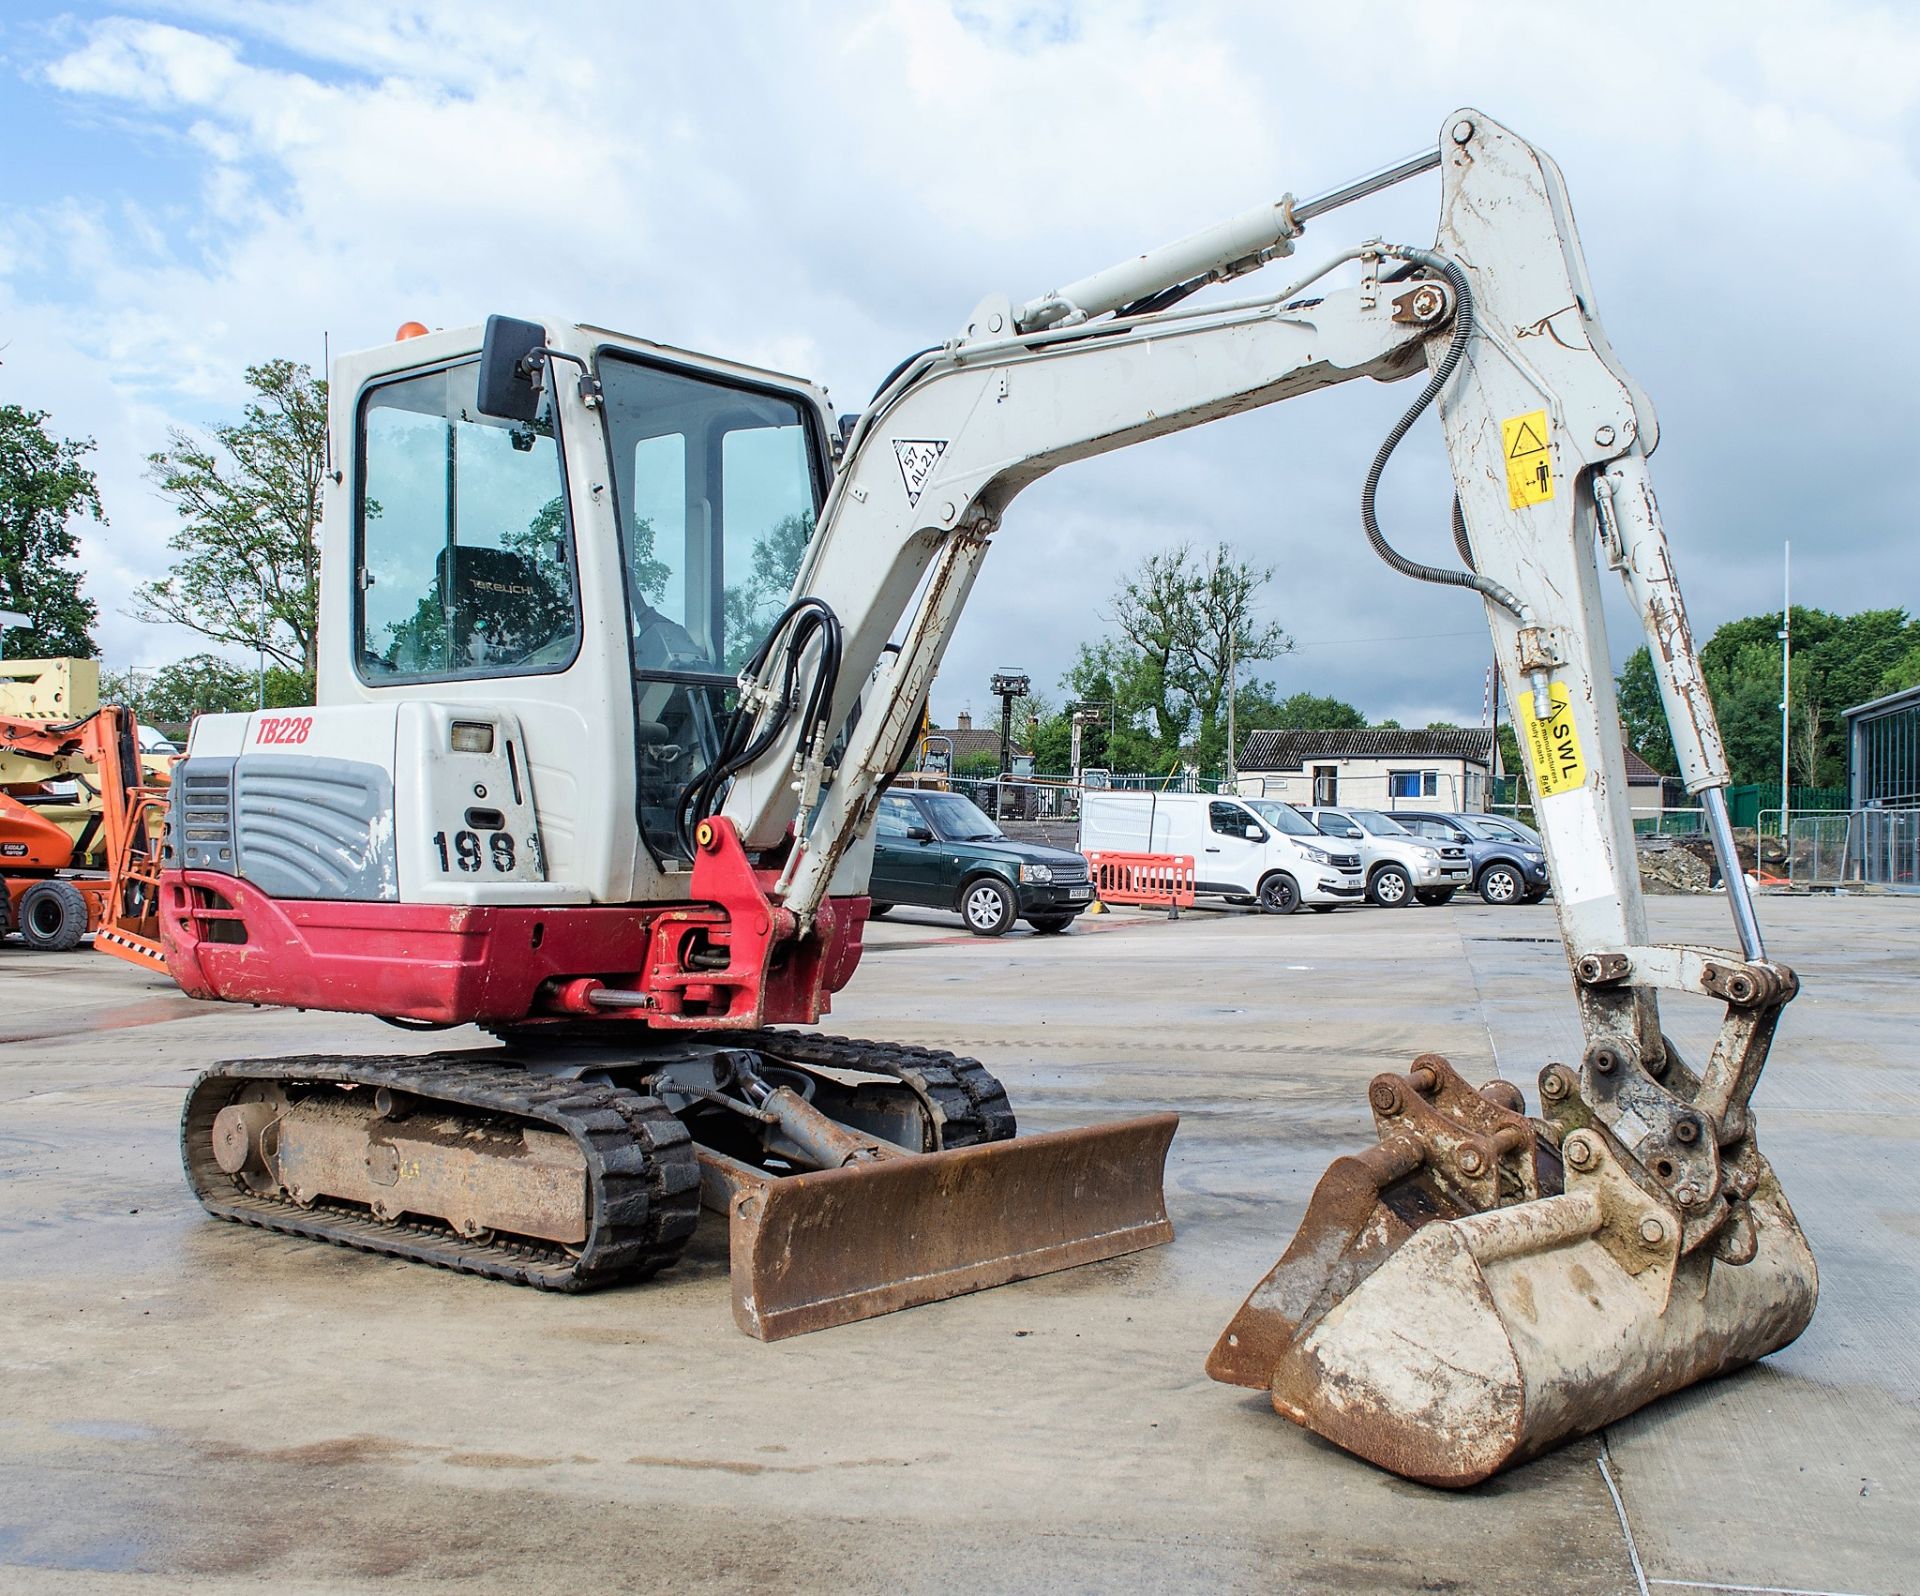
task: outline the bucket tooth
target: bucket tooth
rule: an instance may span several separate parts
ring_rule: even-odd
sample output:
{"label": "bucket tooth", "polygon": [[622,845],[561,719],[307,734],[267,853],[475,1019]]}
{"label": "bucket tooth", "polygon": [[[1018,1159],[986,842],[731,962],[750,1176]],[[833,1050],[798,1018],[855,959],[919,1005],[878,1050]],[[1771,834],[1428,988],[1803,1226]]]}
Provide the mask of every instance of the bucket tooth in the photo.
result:
{"label": "bucket tooth", "polygon": [[708,1202],[728,1211],[735,1320],[743,1331],[769,1342],[1163,1244],[1173,1238],[1163,1192],[1164,1165],[1178,1116],[1162,1115],[777,1177],[705,1148],[700,1150]]}

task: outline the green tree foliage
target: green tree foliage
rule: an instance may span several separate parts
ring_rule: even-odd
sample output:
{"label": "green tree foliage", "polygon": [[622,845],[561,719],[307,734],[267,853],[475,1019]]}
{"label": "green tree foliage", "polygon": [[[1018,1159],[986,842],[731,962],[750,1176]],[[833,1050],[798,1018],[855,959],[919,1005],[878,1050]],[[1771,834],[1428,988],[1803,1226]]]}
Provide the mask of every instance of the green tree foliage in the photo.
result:
{"label": "green tree foliage", "polygon": [[1878,695],[1892,694],[1920,685],[1920,642],[1897,658],[1883,674],[1878,686]]}
{"label": "green tree foliage", "polygon": [[1114,621],[1147,670],[1142,685],[1150,688],[1154,729],[1168,759],[1183,753],[1204,766],[1219,765],[1225,753],[1225,705],[1230,667],[1236,672],[1291,651],[1292,643],[1279,624],[1260,620],[1254,598],[1273,572],[1238,559],[1224,542],[1202,554],[1183,544],[1166,553],[1149,556],[1114,596]]}
{"label": "green tree foliage", "polygon": [[81,593],[83,573],[73,567],[79,543],[71,522],[82,515],[103,523],[105,519],[93,472],[81,462],[96,446],[92,440],[54,439],[46,430],[47,413],[0,404],[0,608],[30,615],[33,627],[7,633],[4,651],[12,657],[94,657],[97,651],[90,634],[98,616],[96,604]]}
{"label": "green tree foliage", "polygon": [[142,723],[183,725],[199,714],[249,711],[258,707],[263,684],[266,708],[294,707],[310,702],[305,675],[294,668],[276,665],[263,671],[208,653],[188,657],[154,671],[103,671],[100,692],[101,703],[121,704],[133,710]]}
{"label": "green tree foliage", "polygon": [[1363,713],[1349,703],[1336,698],[1302,691],[1280,701],[1254,721],[1248,721],[1245,707],[1238,710],[1239,724],[1243,732],[1250,730],[1290,730],[1357,729],[1366,727],[1368,723]]}
{"label": "green tree foliage", "polygon": [[[1920,681],[1920,623],[1901,609],[1870,610],[1847,616],[1797,606],[1792,612],[1792,742],[1788,758],[1794,783],[1833,787],[1843,779],[1845,764],[1843,709],[1904,685],[1905,671]],[[1723,624],[1701,650],[1702,665],[1735,783],[1778,782],[1781,752],[1779,616],[1769,613]],[[1628,744],[1654,767],[1672,775],[1678,769],[1648,650],[1643,647],[1630,656],[1616,681]]]}
{"label": "green tree foliage", "polygon": [[738,583],[728,583],[723,594],[727,666],[737,672],[756,649],[787,602],[815,528],[812,512],[784,516],[768,533],[754,541],[748,571]]}
{"label": "green tree foliage", "polygon": [[1677,773],[1678,765],[1648,648],[1643,645],[1629,656],[1616,680],[1618,708],[1626,743],[1652,767],[1667,774]]}
{"label": "green tree foliage", "polygon": [[326,431],[326,385],[303,364],[278,358],[247,369],[245,377],[254,394],[239,422],[215,428],[211,443],[181,430],[170,432],[168,449],[149,457],[149,478],[178,511],[183,523],[168,545],[178,556],[167,577],[136,590],[136,615],[143,620],[182,624],[214,641],[261,653],[311,680],[316,662],[318,533]]}
{"label": "green tree foliage", "polygon": [[1068,770],[1072,704],[1105,705],[1105,718],[1082,726],[1082,766],[1152,772],[1188,760],[1213,769],[1224,762],[1229,658],[1241,680],[1235,711],[1240,727],[1251,727],[1262,706],[1271,703],[1271,687],[1248,676],[1249,667],[1291,651],[1292,645],[1280,625],[1260,619],[1254,599],[1272,572],[1236,558],[1225,543],[1202,553],[1185,544],[1148,557],[1119,585],[1111,604],[1117,635],[1080,646],[1078,658],[1061,683],[1069,704],[1058,713],[1042,714],[1031,733],[1039,770],[1057,772]]}

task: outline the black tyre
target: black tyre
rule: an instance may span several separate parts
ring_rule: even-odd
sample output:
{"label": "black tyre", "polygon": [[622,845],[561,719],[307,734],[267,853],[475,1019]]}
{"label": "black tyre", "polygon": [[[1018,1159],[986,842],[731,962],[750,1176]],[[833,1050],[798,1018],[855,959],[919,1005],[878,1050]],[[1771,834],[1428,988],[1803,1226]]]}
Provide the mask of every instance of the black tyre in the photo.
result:
{"label": "black tyre", "polygon": [[1411,877],[1401,866],[1385,863],[1375,871],[1368,881],[1367,896],[1374,904],[1384,907],[1405,907],[1413,901]]}
{"label": "black tyre", "polygon": [[1332,913],[1339,906],[1335,904],[1317,904],[1309,906],[1313,913],[1322,915]]}
{"label": "black tyre", "polygon": [[1045,935],[1055,935],[1063,933],[1069,929],[1077,916],[1051,914],[1030,916],[1028,922],[1035,932]]}
{"label": "black tyre", "polygon": [[1477,883],[1477,889],[1484,902],[1490,905],[1504,907],[1521,901],[1526,889],[1524,881],[1517,867],[1503,862],[1496,862],[1483,870]]}
{"label": "black tyre", "polygon": [[896,906],[890,903],[871,902],[869,908],[869,919],[876,919],[882,918],[891,913]]}
{"label": "black tyre", "polygon": [[40,951],[59,952],[69,951],[78,946],[87,928],[88,913],[86,899],[76,887],[66,881],[42,881],[30,887],[20,900],[18,929],[28,946]]}
{"label": "black tyre", "polygon": [[1415,895],[1418,902],[1427,906],[1441,906],[1451,901],[1457,891],[1455,887],[1441,888],[1417,889]]}
{"label": "black tyre", "polygon": [[1016,919],[1016,901],[1010,888],[995,876],[982,876],[969,881],[960,893],[959,910],[969,930],[977,936],[994,937],[1004,934]]}
{"label": "black tyre", "polygon": [[1258,894],[1258,903],[1262,911],[1269,914],[1287,915],[1296,912],[1301,903],[1299,889],[1292,877],[1283,873],[1274,873],[1261,882]]}
{"label": "black tyre", "polygon": [[12,930],[12,899],[4,881],[0,881],[0,941]]}

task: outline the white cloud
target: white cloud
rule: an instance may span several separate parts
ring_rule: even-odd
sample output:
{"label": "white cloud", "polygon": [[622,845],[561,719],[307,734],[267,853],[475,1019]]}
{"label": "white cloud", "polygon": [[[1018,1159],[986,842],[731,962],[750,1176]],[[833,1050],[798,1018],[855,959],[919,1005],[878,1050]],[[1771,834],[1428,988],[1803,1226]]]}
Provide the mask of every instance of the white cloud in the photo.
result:
{"label": "white cloud", "polygon": [[[1421,145],[1456,103],[1478,103],[1553,150],[1569,177],[1613,340],[1659,404],[1667,436],[1655,469],[1702,627],[1768,602],[1782,535],[1821,540],[1807,601],[1845,608],[1903,598],[1885,580],[1910,543],[1900,461],[1914,432],[1915,402],[1880,376],[1907,363],[1914,335],[1866,274],[1920,244],[1911,144],[1920,108],[1920,18],[1867,5],[1621,4],[1606,13],[1514,3],[1300,7],[881,3],[539,8],[493,0],[176,1],[80,25],[55,55],[13,64],[58,90],[77,115],[116,114],[165,139],[193,176],[187,194],[128,194],[107,170],[57,204],[0,211],[0,332],[8,394],[51,407],[67,430],[97,434],[113,529],[88,549],[109,654],[149,662],[181,652],[182,641],[117,617],[131,583],[164,569],[168,516],[139,476],[168,423],[230,412],[248,362],[382,342],[403,319],[465,325],[494,310],[570,316],[822,377],[851,409],[902,353],[946,336],[988,291],[1026,296],[1290,188],[1306,193]],[[947,662],[937,708],[982,703],[993,666],[1023,663],[1049,691],[1120,569],[1173,538],[1225,538],[1284,567],[1270,606],[1299,637],[1320,641],[1471,630],[1471,604],[1394,578],[1366,554],[1354,511],[1361,471],[1404,395],[1366,388],[1329,394],[1068,470],[1016,503]],[[1464,637],[1405,648],[1355,643],[1304,650],[1277,668],[1283,684],[1350,695],[1374,713],[1477,712],[1483,645]],[[1432,446],[1396,466],[1385,508],[1409,544],[1443,552],[1445,484]],[[1430,236],[1432,188],[1414,186],[1314,228],[1303,257],[1369,231]]]}

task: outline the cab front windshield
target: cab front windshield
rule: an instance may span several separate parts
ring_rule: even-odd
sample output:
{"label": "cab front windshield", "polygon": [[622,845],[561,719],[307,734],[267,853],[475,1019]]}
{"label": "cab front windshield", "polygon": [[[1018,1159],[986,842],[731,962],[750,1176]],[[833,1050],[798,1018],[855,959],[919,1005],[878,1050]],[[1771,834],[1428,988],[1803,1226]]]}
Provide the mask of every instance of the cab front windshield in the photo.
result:
{"label": "cab front windshield", "polygon": [[934,831],[942,841],[953,842],[995,841],[1002,839],[1004,835],[992,820],[970,800],[959,794],[944,793],[924,796],[922,802]]}
{"label": "cab front windshield", "polygon": [[1276,830],[1289,835],[1315,837],[1321,835],[1307,819],[1290,805],[1275,800],[1248,800],[1248,806]]}
{"label": "cab front windshield", "polygon": [[736,677],[784,611],[811,538],[822,487],[806,409],[798,395],[654,363],[608,349],[598,363],[625,579],[639,755],[639,810],[642,833],[657,858],[680,855],[679,797],[710,763],[734,700]]}
{"label": "cab front windshield", "polygon": [[1352,816],[1362,829],[1374,836],[1389,837],[1406,837],[1414,835],[1384,812],[1364,810],[1353,810]]}

